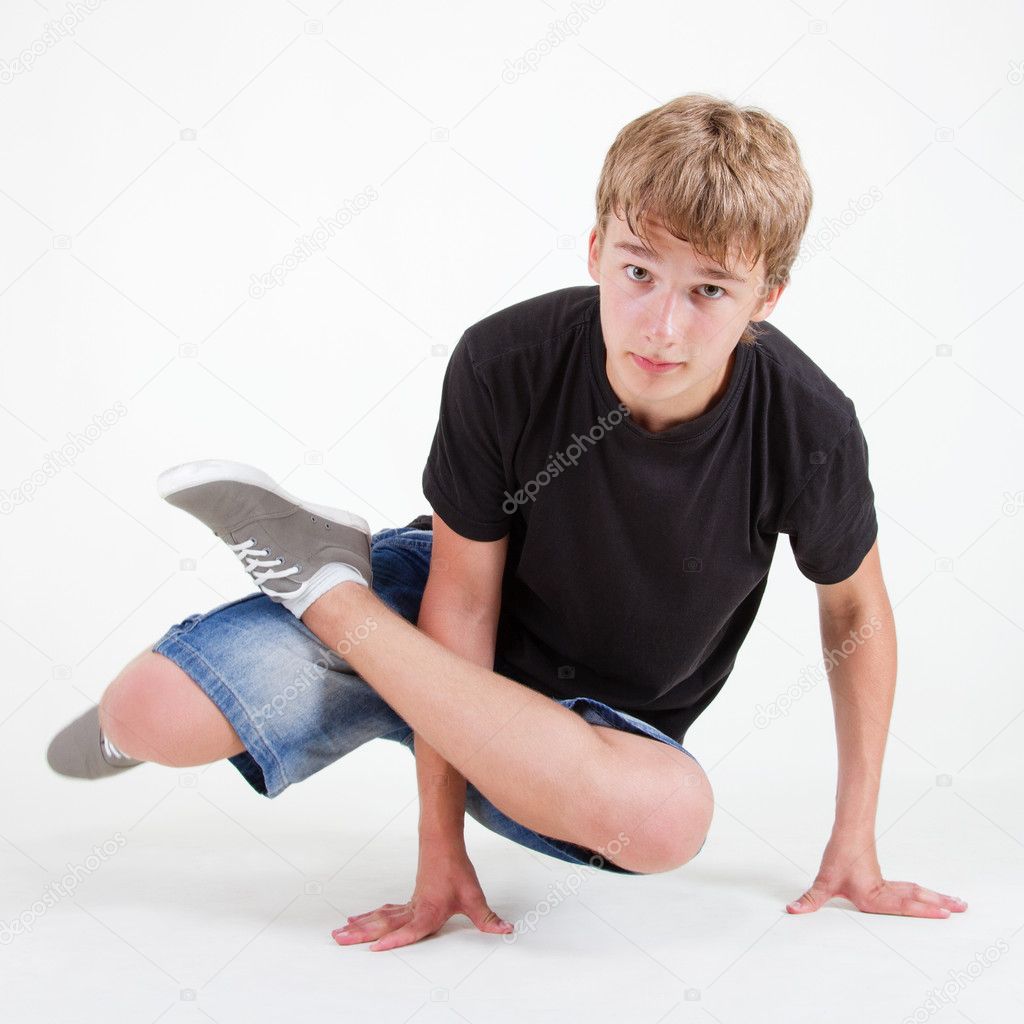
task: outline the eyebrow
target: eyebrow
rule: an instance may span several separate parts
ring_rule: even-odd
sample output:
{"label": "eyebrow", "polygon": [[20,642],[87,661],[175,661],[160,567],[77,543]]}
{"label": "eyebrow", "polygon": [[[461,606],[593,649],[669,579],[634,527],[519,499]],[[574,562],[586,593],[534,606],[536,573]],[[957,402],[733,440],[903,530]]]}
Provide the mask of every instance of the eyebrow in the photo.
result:
{"label": "eyebrow", "polygon": [[[664,261],[660,254],[644,245],[627,242],[617,242],[614,247],[642,259],[646,259],[660,266]],[[748,283],[747,279],[739,277],[718,268],[710,266],[697,266],[697,272],[706,277],[716,280],[727,280],[742,284]]]}

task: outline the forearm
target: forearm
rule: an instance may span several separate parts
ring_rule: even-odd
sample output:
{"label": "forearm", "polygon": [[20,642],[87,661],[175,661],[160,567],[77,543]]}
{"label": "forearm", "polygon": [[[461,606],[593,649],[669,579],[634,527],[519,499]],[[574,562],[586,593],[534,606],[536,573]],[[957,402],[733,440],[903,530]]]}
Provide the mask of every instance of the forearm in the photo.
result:
{"label": "forearm", "polygon": [[421,842],[462,840],[464,821],[466,785],[466,779],[417,733],[415,739],[416,766],[420,805],[419,834]]}
{"label": "forearm", "polygon": [[860,834],[873,839],[884,754],[893,705],[897,668],[897,649],[894,618],[887,600],[872,607],[834,619],[823,618],[821,622],[822,643],[832,696],[837,742],[838,768],[834,833]]}
{"label": "forearm", "polygon": [[[417,780],[420,802],[419,834],[421,842],[462,840],[465,809],[466,779],[418,734],[415,734]],[[488,619],[481,619],[468,612],[459,613],[443,607],[425,594],[417,624],[419,629],[455,653],[488,669],[493,668],[495,644],[496,623]]]}

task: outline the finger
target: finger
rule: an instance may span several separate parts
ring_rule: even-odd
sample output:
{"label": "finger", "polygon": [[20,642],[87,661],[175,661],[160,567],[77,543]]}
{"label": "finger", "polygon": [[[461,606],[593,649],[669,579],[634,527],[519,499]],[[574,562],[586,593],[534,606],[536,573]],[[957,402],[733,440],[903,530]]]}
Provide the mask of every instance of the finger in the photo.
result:
{"label": "finger", "polygon": [[480,931],[492,933],[507,933],[514,930],[513,925],[505,921],[482,900],[478,903],[463,912]]}
{"label": "finger", "polygon": [[950,911],[943,906],[917,898],[915,891],[921,888],[912,886],[910,892],[902,886],[898,889],[891,885],[886,885],[882,889],[868,897],[859,899],[854,901],[859,910],[869,913],[904,916],[939,918],[949,916]]}
{"label": "finger", "polygon": [[379,914],[391,913],[401,910],[408,905],[386,904],[371,911],[356,915],[352,915],[346,918],[349,922],[368,919]]}
{"label": "finger", "polygon": [[[966,909],[966,903],[955,898],[931,890],[910,882],[888,882],[877,892],[872,894],[864,901],[867,905],[860,908],[869,912],[916,916],[947,916],[952,912],[961,912]],[[943,910],[944,914],[935,914],[923,915],[915,912],[907,911],[906,907],[921,905]]]}
{"label": "finger", "polygon": [[387,934],[368,948],[374,952],[384,951],[413,943],[437,931],[440,925],[431,926],[420,921],[414,921]]}
{"label": "finger", "polygon": [[366,921],[354,923],[332,931],[332,936],[338,944],[351,944],[377,940],[386,934],[404,925],[412,915],[410,910],[403,913],[390,914]]}
{"label": "finger", "polygon": [[787,911],[794,914],[800,914],[814,912],[821,908],[833,895],[825,889],[813,887],[797,900],[787,905]]}
{"label": "finger", "polygon": [[932,918],[946,918],[950,916],[950,910],[943,906],[919,900],[909,899],[904,899],[902,903],[900,913],[905,916]]}
{"label": "finger", "polygon": [[915,886],[911,893],[912,897],[919,901],[946,908],[952,912],[961,912],[966,910],[967,905],[965,901],[955,897],[918,886]]}
{"label": "finger", "polygon": [[386,903],[370,911],[363,914],[351,915],[349,919],[368,916],[368,915],[382,911],[396,909],[406,906],[408,904],[402,904]]}

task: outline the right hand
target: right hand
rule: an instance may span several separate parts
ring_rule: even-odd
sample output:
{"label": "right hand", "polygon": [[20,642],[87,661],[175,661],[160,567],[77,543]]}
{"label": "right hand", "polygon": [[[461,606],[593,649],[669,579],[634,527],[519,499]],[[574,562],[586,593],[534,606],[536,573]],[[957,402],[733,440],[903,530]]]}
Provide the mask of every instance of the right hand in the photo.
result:
{"label": "right hand", "polygon": [[434,847],[421,847],[414,893],[410,901],[404,904],[387,903],[373,911],[348,917],[346,925],[331,932],[337,944],[347,945],[373,941],[369,949],[376,952],[410,944],[434,933],[452,916],[463,913],[480,931],[503,934],[514,932],[514,926],[504,921],[488,906],[473,866],[463,845],[442,844]]}

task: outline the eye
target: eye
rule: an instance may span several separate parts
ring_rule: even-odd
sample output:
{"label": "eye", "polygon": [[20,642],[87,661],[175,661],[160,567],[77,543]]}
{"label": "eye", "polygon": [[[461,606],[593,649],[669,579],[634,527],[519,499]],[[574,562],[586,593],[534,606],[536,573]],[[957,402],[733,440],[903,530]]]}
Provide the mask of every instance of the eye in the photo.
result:
{"label": "eye", "polygon": [[629,271],[634,269],[639,271],[643,274],[649,275],[649,272],[644,268],[630,264],[623,267],[627,271],[627,275],[629,279],[638,283],[646,283],[646,279],[634,277]]}
{"label": "eye", "polygon": [[715,299],[720,298],[726,294],[724,290],[721,286],[709,284],[698,286],[701,288],[708,288],[715,289],[721,294],[712,296],[710,295],[705,295],[704,298]]}

